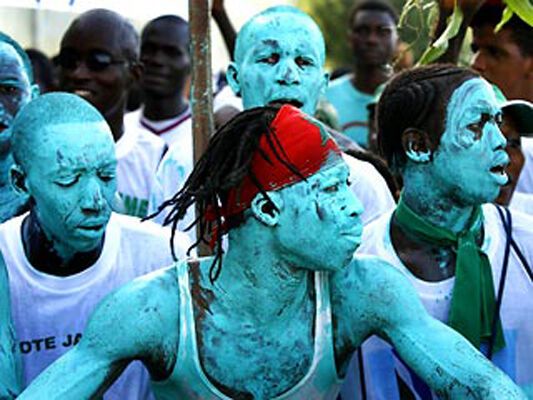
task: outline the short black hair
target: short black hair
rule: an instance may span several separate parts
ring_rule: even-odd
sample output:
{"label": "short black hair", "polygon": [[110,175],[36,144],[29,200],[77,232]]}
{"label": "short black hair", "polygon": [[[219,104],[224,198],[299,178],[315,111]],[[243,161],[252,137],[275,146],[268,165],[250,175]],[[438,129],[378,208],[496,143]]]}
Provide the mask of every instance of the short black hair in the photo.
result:
{"label": "short black hair", "polygon": [[425,132],[428,136],[433,151],[437,148],[445,129],[447,105],[454,90],[467,80],[478,77],[478,73],[470,69],[456,66],[451,64],[434,64],[404,71],[395,76],[386,86],[377,105],[378,148],[390,167],[395,172],[401,172],[407,161],[402,142],[402,135],[409,128]]}
{"label": "short black hair", "polygon": [[75,19],[68,28],[61,41],[61,48],[64,39],[72,29],[76,28],[78,24],[86,24],[90,26],[86,21],[102,20],[111,26],[116,27],[117,31],[116,32],[120,41],[120,45],[123,56],[132,64],[139,62],[140,42],[139,34],[137,32],[134,26],[125,18],[121,15],[111,10],[99,8],[86,11]]}
{"label": "short black hair", "polygon": [[0,31],[0,42],[3,42],[13,47],[14,49],[21,58],[23,63],[23,66],[27,74],[30,84],[34,84],[34,78],[32,66],[31,62],[27,54],[24,50],[13,38],[6,34]]}
{"label": "short black hair", "polygon": [[[189,24],[186,20],[179,16],[175,15],[167,14],[169,15],[163,15],[156,18],[148,22],[144,27],[141,33],[141,43],[147,30],[154,25],[161,23],[165,23],[173,25],[178,29],[183,27],[186,35],[188,40],[190,40],[190,33]],[[190,52],[189,46],[186,46],[186,50]]]}
{"label": "short black hair", "polygon": [[168,15],[163,15],[156,18],[152,20],[147,23],[144,29],[149,26],[156,23],[163,22],[168,22],[176,24],[176,25],[189,27],[189,23],[186,20],[179,16],[170,14],[166,14]]}
{"label": "short black hair", "polygon": [[399,19],[398,14],[394,8],[387,1],[381,0],[364,0],[355,2],[350,11],[349,16],[348,22],[350,29],[353,25],[353,21],[357,13],[361,11],[375,11],[384,12],[388,14],[393,20],[395,25],[397,25]]}
{"label": "short black hair", "polygon": [[[525,56],[533,56],[533,28],[515,14],[514,13],[510,20],[505,23],[502,28],[511,32],[511,37],[513,41],[520,49],[521,53]],[[480,28],[486,25],[495,26],[501,21],[504,8],[500,5],[490,4],[484,4],[473,17],[470,26],[473,28]]]}

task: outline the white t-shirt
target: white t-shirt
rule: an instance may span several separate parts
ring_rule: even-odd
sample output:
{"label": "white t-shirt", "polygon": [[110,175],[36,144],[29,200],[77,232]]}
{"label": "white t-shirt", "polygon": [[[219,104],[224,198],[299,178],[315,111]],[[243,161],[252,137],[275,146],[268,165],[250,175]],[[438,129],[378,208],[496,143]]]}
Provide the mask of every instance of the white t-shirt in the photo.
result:
{"label": "white t-shirt", "polygon": [[213,106],[214,112],[218,111],[221,107],[229,106],[237,109],[242,111],[244,107],[243,106],[241,97],[236,96],[229,85],[226,85],[217,93],[213,99]]}
{"label": "white t-shirt", "polygon": [[158,121],[154,121],[147,118],[143,115],[143,109],[141,108],[125,115],[124,121],[125,127],[145,129],[154,136],[163,139],[169,148],[171,146],[182,137],[182,132],[189,132],[190,136],[192,133],[192,117],[191,108],[189,107],[182,113],[175,117]]}
{"label": "white t-shirt", "polygon": [[[176,127],[176,134],[174,138],[174,142],[165,155],[158,168],[149,204],[149,213],[154,213],[164,201],[171,198],[182,188],[193,169],[194,165],[193,148],[193,140],[191,126],[190,122],[182,126]],[[194,221],[195,213],[192,206],[178,226],[179,230],[183,230]],[[170,210],[168,208],[156,216],[154,220],[161,224]],[[186,232],[194,242],[196,239],[196,233],[194,228]]]}
{"label": "white t-shirt", "polygon": [[[515,251],[511,251],[500,315],[505,338],[506,346],[493,356],[493,362],[505,372],[520,386],[533,385],[533,324],[530,319],[533,314],[533,284],[526,272],[526,268],[520,261]],[[373,337],[365,342],[362,347],[367,399],[392,400],[400,399],[398,389],[401,384],[417,399],[431,399],[430,390],[396,355],[390,346],[379,338]],[[357,253],[375,255],[385,260],[401,271],[411,282],[419,294],[423,304],[430,314],[443,322],[447,322],[455,276],[440,282],[428,282],[415,277],[402,263],[392,245],[390,237],[390,228],[391,212],[365,227],[362,244]],[[481,249],[489,258],[492,268],[495,292],[499,286],[506,241],[506,233],[495,206],[487,203],[483,206],[484,220],[484,241]],[[533,217],[512,211],[513,228],[512,235],[529,265],[533,268]],[[354,372],[352,368],[347,374],[359,376],[361,371]],[[352,362],[353,369],[356,362]]]}
{"label": "white t-shirt", "polygon": [[148,211],[148,205],[155,179],[155,174],[158,166],[166,150],[166,145],[162,139],[139,127],[126,127],[124,133],[116,143],[117,169],[117,188],[122,200],[126,214],[141,217],[146,216]]}
{"label": "white t-shirt", "polygon": [[517,211],[531,215],[533,214],[533,193],[523,193],[515,191],[512,196],[509,206],[513,211]]}
{"label": "white t-shirt", "polygon": [[[105,241],[100,258],[89,268],[73,276],[59,277],[43,273],[32,267],[25,255],[21,239],[21,224],[25,215],[11,219],[0,226],[0,249],[4,257],[9,275],[12,314],[23,362],[24,387],[50,364],[66,352],[80,339],[90,315],[102,298],[115,289],[142,275],[172,264],[170,252],[168,230],[148,221],[141,223],[136,218],[113,213],[106,229]],[[134,362],[106,394],[104,399],[152,399],[148,373],[139,362]],[[183,258],[189,240],[180,233],[176,248],[177,256]]]}
{"label": "white t-shirt", "polygon": [[388,187],[384,179],[374,166],[368,162],[360,160],[356,158],[343,153],[343,160],[347,163],[350,170],[350,188],[356,195],[363,205],[364,209],[362,216],[362,221],[364,225],[368,224],[382,215],[394,209],[396,205]]}
{"label": "white t-shirt", "polygon": [[[168,143],[168,150],[159,165],[156,172],[148,205],[148,214],[154,213],[163,202],[173,196],[182,187],[193,168],[194,164],[191,110],[189,109],[177,117],[168,120],[155,122],[148,120],[142,116],[142,109],[127,114],[125,119],[126,123],[130,126],[142,127],[142,123],[149,125],[155,130],[164,130],[164,134],[151,134],[162,138]],[[182,230],[194,221],[194,212],[191,210],[180,224],[178,228]],[[154,218],[155,222],[162,223],[169,210],[167,209]],[[195,241],[196,235],[194,229],[188,232],[190,239]]]}
{"label": "white t-shirt", "polygon": [[525,159],[525,162],[519,177],[517,185],[515,190],[518,192],[533,194],[533,138],[529,137],[521,137],[521,144]]}

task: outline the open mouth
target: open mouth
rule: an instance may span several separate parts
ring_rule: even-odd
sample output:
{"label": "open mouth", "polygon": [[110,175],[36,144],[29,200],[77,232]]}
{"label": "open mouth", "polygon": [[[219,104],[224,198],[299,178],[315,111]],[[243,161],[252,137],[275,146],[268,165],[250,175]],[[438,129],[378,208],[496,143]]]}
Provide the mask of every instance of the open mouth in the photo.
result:
{"label": "open mouth", "polygon": [[0,133],[4,131],[8,128],[8,125],[3,122],[0,122]]}
{"label": "open mouth", "polygon": [[490,170],[491,173],[496,174],[505,175],[505,165],[499,165],[492,167]]}
{"label": "open mouth", "polygon": [[509,178],[505,170],[507,165],[507,163],[503,163],[494,166],[490,168],[490,172],[496,182],[499,186],[503,186],[509,183]]}
{"label": "open mouth", "polygon": [[94,232],[100,231],[103,227],[104,225],[102,224],[100,225],[83,226],[79,226],[78,228],[85,231]]}
{"label": "open mouth", "polygon": [[83,98],[87,98],[93,95],[92,91],[85,89],[75,89],[71,92]]}
{"label": "open mouth", "polygon": [[285,98],[281,99],[277,99],[270,102],[268,103],[271,105],[278,105],[289,104],[297,108],[299,108],[303,107],[303,103],[301,101],[294,99],[288,99]]}

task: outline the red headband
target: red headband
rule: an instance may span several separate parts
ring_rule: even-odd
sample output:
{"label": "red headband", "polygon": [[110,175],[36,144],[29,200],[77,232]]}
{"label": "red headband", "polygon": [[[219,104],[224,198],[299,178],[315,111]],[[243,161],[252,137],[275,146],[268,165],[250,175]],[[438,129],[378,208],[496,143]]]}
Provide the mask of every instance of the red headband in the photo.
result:
{"label": "red headband", "polygon": [[[271,131],[270,142],[266,135],[262,135],[260,139],[258,149],[253,157],[250,168],[261,187],[266,191],[278,190],[284,187],[300,181],[316,173],[326,162],[331,155],[340,155],[341,151],[333,139],[329,136],[324,125],[318,121],[308,116],[295,107],[288,105],[283,105],[280,109],[270,127]],[[247,175],[240,185],[230,190],[226,201],[222,208],[222,216],[227,217],[239,214],[250,207],[252,200],[260,191]],[[276,157],[275,153],[295,167],[300,175],[294,173]],[[275,152],[271,149],[273,144]]]}

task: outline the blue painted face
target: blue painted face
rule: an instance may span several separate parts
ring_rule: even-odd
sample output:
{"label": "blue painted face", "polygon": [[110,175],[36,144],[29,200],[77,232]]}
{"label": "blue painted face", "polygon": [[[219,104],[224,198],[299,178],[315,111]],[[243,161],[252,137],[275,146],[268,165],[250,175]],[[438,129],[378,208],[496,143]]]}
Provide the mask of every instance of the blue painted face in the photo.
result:
{"label": "blue painted face", "polygon": [[437,187],[462,205],[474,205],[493,201],[499,193],[500,187],[507,183],[508,178],[504,170],[509,160],[505,150],[506,140],[499,128],[501,120],[501,112],[493,91],[490,86],[484,79],[474,78],[463,83],[453,93],[447,108],[447,118],[446,129],[441,138],[439,146],[434,155],[432,172],[437,183]]}
{"label": "blue painted face", "polygon": [[110,217],[112,203],[116,189],[116,160],[113,141],[108,125],[104,121],[88,123],[69,123],[50,125],[43,129],[29,159],[23,165],[28,165],[26,181],[29,193],[35,201],[33,208],[44,231],[53,243],[60,256],[67,258],[76,252],[91,251],[99,245]]}
{"label": "blue painted face", "polygon": [[281,13],[256,19],[242,34],[240,46],[236,55],[236,62],[231,64],[228,70],[228,78],[233,90],[241,95],[245,109],[264,105],[276,101],[294,104],[308,114],[313,115],[320,97],[324,92],[328,82],[328,76],[323,69],[324,60],[323,37],[313,21],[305,16]]}
{"label": "blue painted face", "polygon": [[282,209],[280,215],[278,231],[279,248],[283,258],[295,265],[314,270],[337,270],[346,265],[351,260],[353,253],[360,244],[363,226],[360,217],[364,209],[360,202],[349,188],[348,183],[349,169],[343,162],[338,161],[332,165],[324,168],[304,181],[295,184],[280,191],[282,199]]}
{"label": "blue painted face", "polygon": [[31,98],[31,86],[21,58],[12,46],[4,42],[0,42],[0,148],[9,147],[10,133],[9,127],[20,108],[28,102]]}

